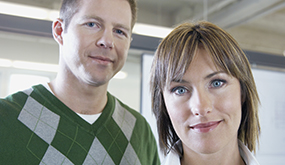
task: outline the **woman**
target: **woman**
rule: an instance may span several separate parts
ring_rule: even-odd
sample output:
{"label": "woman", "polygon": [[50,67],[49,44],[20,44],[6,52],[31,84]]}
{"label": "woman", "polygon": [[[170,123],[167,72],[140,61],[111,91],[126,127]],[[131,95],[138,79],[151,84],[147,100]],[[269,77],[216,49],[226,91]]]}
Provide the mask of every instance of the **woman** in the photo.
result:
{"label": "woman", "polygon": [[245,55],[234,39],[226,32],[215,25],[208,22],[200,22],[196,23],[184,23],[177,27],[165,38],[161,42],[155,54],[152,66],[151,81],[152,108],[157,120],[160,146],[166,157],[164,164],[189,164],[193,165],[212,164],[243,164],[252,165],[258,163],[251,153],[251,151],[255,151],[260,131],[258,115],[258,109],[259,99],[254,80],[251,71],[250,65]]}

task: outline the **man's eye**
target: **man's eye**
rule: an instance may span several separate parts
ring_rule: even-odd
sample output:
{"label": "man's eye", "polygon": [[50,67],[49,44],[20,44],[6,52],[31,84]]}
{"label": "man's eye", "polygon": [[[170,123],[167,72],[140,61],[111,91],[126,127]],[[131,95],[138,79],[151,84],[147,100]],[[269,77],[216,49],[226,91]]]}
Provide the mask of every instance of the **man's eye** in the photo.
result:
{"label": "man's eye", "polygon": [[172,91],[173,92],[178,95],[181,95],[187,92],[187,91],[188,90],[183,87],[175,87],[177,88],[173,88]]}
{"label": "man's eye", "polygon": [[116,33],[121,35],[125,35],[125,34],[122,30],[118,29],[115,30]]}
{"label": "man's eye", "polygon": [[89,27],[93,27],[97,25],[93,22],[88,22],[90,23],[86,23],[86,25]]}

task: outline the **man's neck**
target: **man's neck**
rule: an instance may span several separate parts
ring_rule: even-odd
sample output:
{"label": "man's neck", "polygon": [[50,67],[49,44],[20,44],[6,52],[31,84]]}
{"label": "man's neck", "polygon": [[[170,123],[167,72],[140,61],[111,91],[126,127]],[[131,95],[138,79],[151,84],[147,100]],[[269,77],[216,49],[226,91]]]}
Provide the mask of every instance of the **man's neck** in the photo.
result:
{"label": "man's neck", "polygon": [[56,97],[72,110],[77,113],[84,114],[97,114],[103,111],[104,108],[107,102],[107,84],[104,86],[96,87],[77,82],[76,81],[70,82],[63,81],[60,79],[56,78],[56,79],[49,83],[49,85],[52,91]]}

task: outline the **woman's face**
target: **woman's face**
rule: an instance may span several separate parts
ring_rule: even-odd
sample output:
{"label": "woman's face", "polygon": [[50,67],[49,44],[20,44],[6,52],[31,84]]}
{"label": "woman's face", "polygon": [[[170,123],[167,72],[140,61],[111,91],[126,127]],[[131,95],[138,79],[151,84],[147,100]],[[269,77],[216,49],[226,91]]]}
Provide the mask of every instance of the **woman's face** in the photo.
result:
{"label": "woman's face", "polygon": [[208,53],[203,49],[199,49],[195,57],[186,72],[181,82],[171,82],[170,86],[166,87],[163,92],[163,94],[167,110],[173,126],[183,145],[183,149],[184,153],[211,154],[227,148],[229,149],[237,146],[237,134],[241,119],[241,93],[240,84],[237,78],[232,77],[222,70],[216,67]]}

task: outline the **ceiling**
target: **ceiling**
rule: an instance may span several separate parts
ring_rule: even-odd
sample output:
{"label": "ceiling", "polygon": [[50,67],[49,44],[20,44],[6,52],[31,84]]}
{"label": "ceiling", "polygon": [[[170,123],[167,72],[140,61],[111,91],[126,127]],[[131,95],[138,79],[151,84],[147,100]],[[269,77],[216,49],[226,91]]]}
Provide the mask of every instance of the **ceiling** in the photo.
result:
{"label": "ceiling", "polygon": [[[138,4],[138,21],[136,22],[168,27],[173,27],[178,24],[185,21],[200,20],[207,20],[216,24],[223,28],[233,35],[240,44],[243,49],[281,56],[285,54],[285,0],[137,0]],[[1,1],[5,1],[52,9],[59,9],[60,5],[60,0],[0,0]]]}
{"label": "ceiling", "polygon": [[186,21],[199,20],[203,19],[215,23],[226,30],[235,37],[242,47],[244,49],[277,55],[281,55],[285,54],[285,0],[155,0],[138,0],[138,6],[139,10],[138,15],[138,22],[140,22],[158,25],[172,27],[182,22]]}

